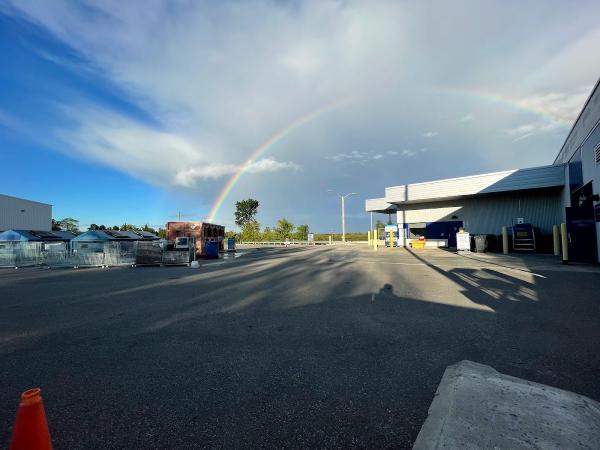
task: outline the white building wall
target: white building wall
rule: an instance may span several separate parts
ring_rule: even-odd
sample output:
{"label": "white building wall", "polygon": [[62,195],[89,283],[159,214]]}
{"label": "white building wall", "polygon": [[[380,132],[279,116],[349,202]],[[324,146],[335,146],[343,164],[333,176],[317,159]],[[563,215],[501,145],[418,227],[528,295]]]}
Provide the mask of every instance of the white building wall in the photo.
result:
{"label": "white building wall", "polygon": [[562,204],[562,191],[558,190],[529,191],[478,198],[472,198],[406,205],[398,205],[397,219],[399,224],[408,223],[446,221],[458,220],[463,222],[465,229],[474,234],[501,234],[501,226],[510,226],[515,223],[517,218],[523,218],[526,223],[530,223],[540,228],[542,232],[548,234],[552,233],[552,225],[561,223],[563,211]]}
{"label": "white building wall", "polygon": [[[586,184],[592,181],[593,193],[600,194],[600,162],[596,162],[596,149],[600,144],[600,117],[596,117],[597,121],[595,127],[581,146],[583,181]],[[600,222],[596,221],[597,251],[598,259],[600,262]],[[600,116],[600,109],[597,114]]]}
{"label": "white building wall", "polygon": [[51,205],[23,199],[2,195],[0,193],[0,231],[11,229],[21,229],[32,230],[51,231],[52,207]]}
{"label": "white building wall", "polygon": [[386,188],[384,200],[391,203],[397,203],[460,197],[467,196],[552,187],[563,186],[564,182],[564,171],[562,166],[558,165],[545,166],[483,174],[477,175],[396,186]]}

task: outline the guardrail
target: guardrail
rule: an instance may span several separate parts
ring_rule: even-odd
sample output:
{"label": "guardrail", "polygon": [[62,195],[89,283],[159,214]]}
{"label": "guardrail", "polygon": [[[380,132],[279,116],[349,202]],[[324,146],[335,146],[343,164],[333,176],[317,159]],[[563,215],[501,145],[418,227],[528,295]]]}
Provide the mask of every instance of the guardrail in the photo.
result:
{"label": "guardrail", "polygon": [[344,242],[340,241],[332,241],[331,243],[328,241],[316,241],[312,242],[304,241],[290,241],[286,243],[285,241],[257,241],[255,242],[236,242],[236,246],[271,246],[275,247],[282,246],[304,246],[327,245],[351,245],[356,244],[363,245],[367,245],[369,241],[348,241]]}

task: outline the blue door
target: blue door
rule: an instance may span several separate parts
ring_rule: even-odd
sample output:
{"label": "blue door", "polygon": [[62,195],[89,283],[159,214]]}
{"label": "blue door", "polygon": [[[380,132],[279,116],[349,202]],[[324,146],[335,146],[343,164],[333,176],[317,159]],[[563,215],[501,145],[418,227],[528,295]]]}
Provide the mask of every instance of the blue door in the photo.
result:
{"label": "blue door", "polygon": [[568,261],[593,263],[597,261],[596,248],[596,226],[594,218],[594,209],[587,207],[566,207],[566,218],[568,241]]}
{"label": "blue door", "polygon": [[463,221],[442,221],[440,222],[432,222],[426,224],[425,237],[428,239],[445,239],[448,243],[448,247],[455,248],[456,246],[456,233],[458,232],[459,228],[463,226]]}

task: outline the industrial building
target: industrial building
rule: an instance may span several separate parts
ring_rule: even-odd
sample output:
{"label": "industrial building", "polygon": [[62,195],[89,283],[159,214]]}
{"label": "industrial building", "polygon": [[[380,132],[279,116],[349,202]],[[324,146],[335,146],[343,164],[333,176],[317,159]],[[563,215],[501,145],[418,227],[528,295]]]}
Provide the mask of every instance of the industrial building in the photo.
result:
{"label": "industrial building", "polygon": [[551,165],[418,183],[404,184],[385,188],[385,197],[365,200],[366,212],[395,214],[401,244],[406,245],[420,236],[425,236],[428,246],[456,247],[456,233],[461,227],[473,234],[499,235],[503,226],[510,228],[518,224],[531,224],[543,239],[551,237],[553,224],[567,223],[569,259],[573,261],[598,262],[600,253],[600,141],[600,89],[597,83],[574,124],[555,160]]}
{"label": "industrial building", "polygon": [[0,231],[11,230],[9,229],[28,230],[51,231],[52,225],[52,205],[0,194]]}

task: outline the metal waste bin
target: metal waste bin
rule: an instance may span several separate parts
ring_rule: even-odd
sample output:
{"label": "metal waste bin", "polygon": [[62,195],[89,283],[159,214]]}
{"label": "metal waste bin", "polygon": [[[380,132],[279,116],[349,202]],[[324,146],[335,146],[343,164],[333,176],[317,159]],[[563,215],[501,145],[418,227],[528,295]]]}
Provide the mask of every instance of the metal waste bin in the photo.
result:
{"label": "metal waste bin", "polygon": [[487,236],[485,235],[477,235],[474,237],[475,241],[475,251],[478,252],[485,252],[487,249]]}
{"label": "metal waste bin", "polygon": [[219,243],[215,241],[207,241],[205,244],[204,253],[204,257],[207,259],[217,259],[219,256]]}
{"label": "metal waste bin", "polygon": [[236,242],[235,238],[228,238],[227,243],[227,251],[230,252],[235,252],[236,250]]}

